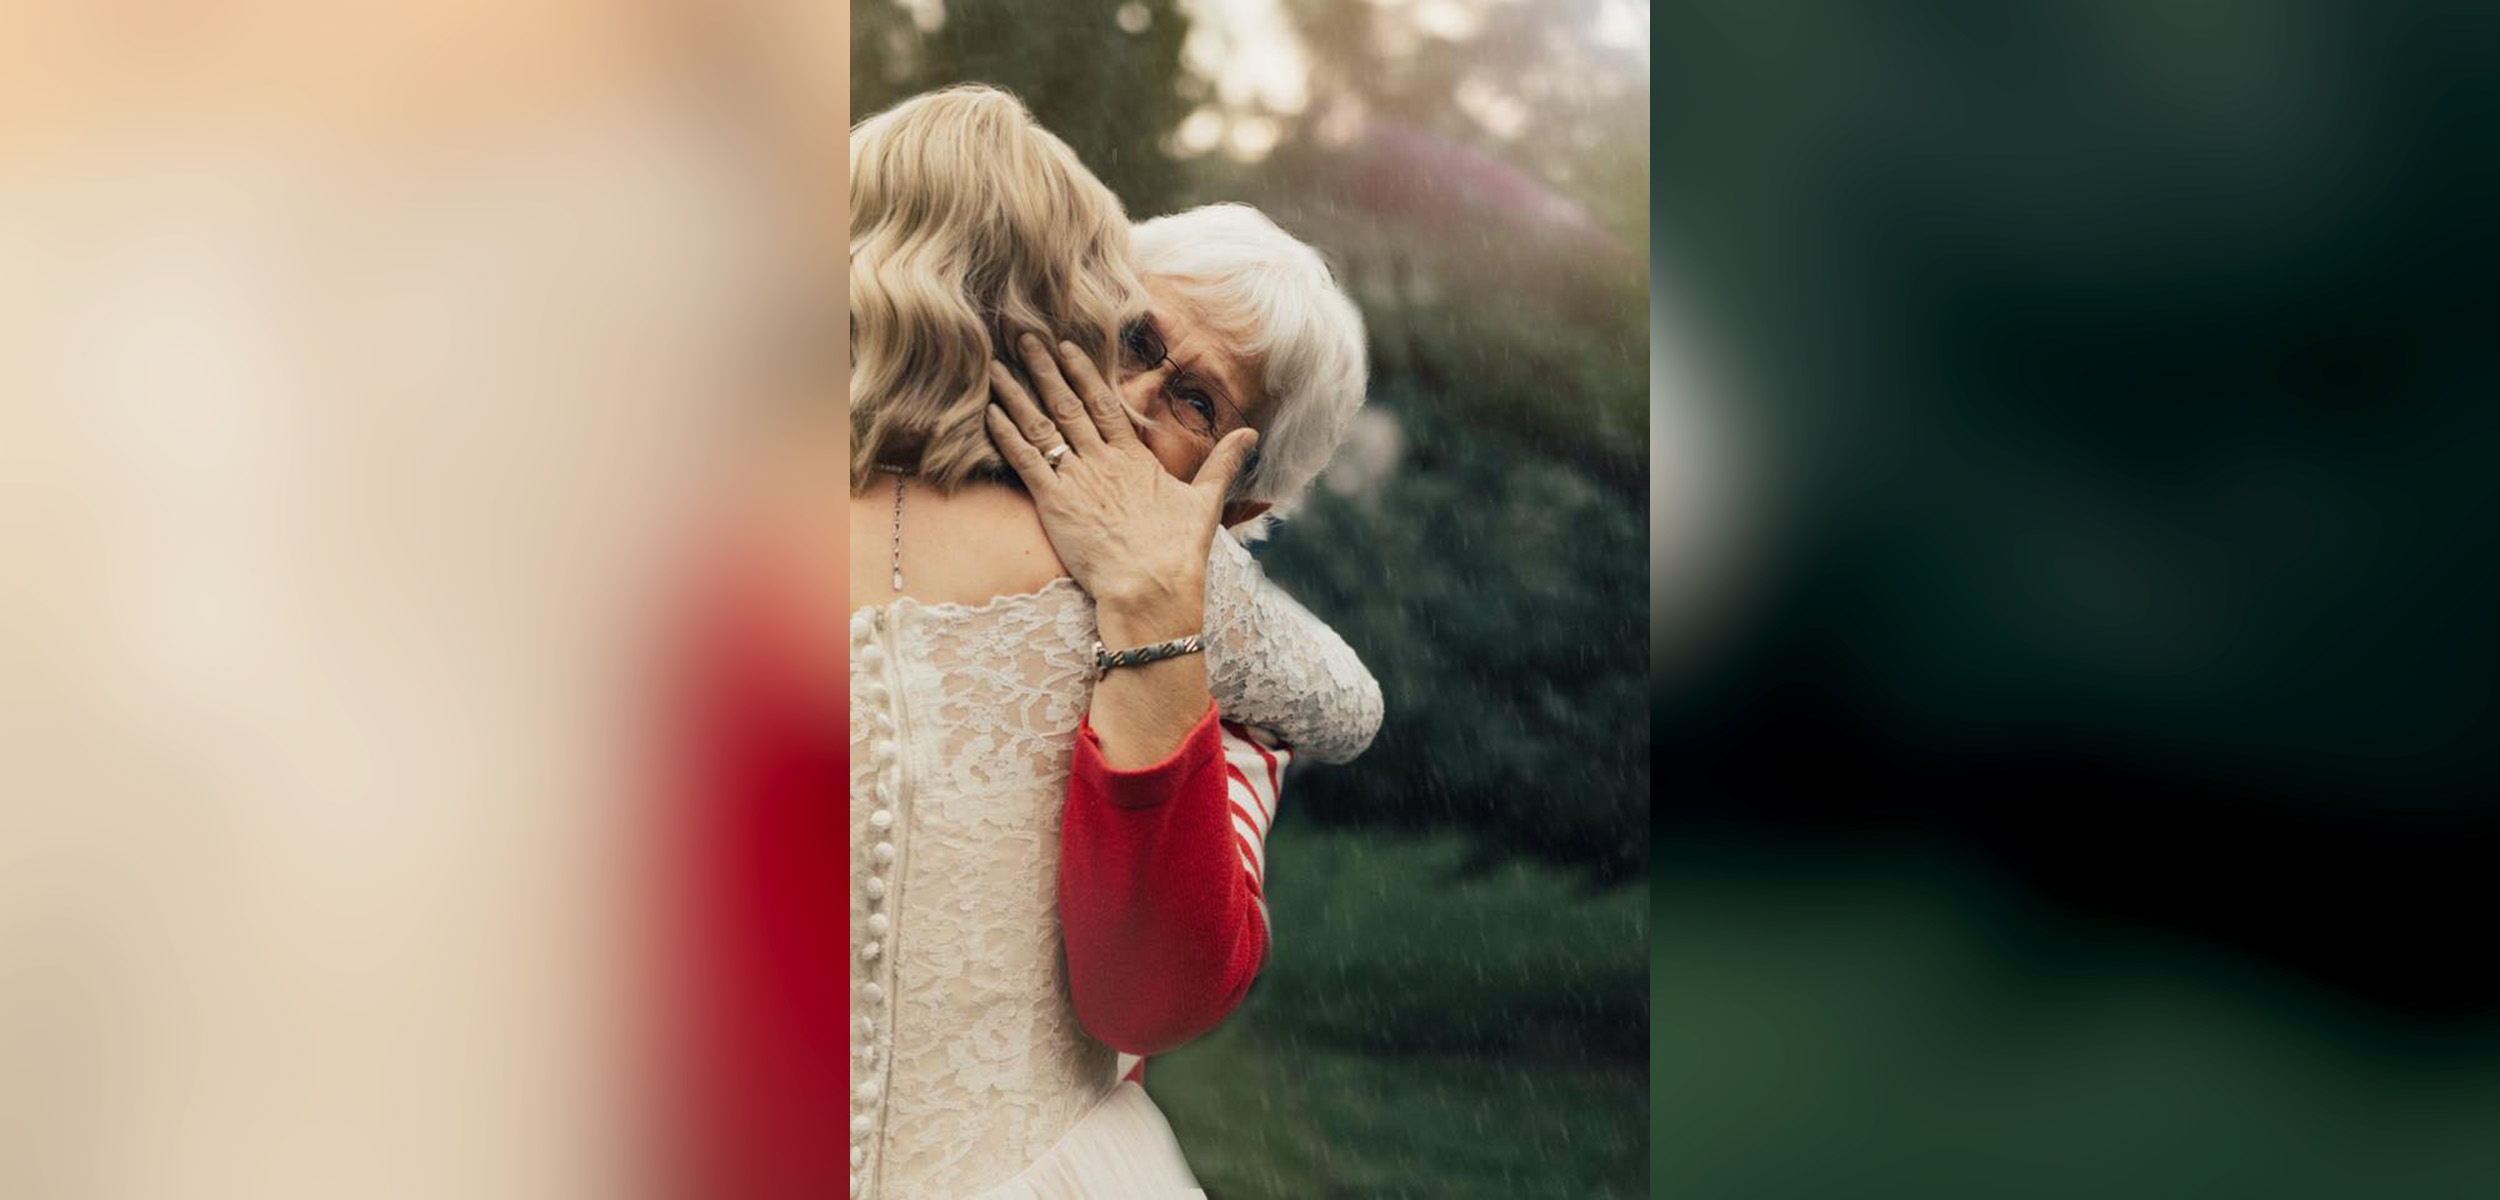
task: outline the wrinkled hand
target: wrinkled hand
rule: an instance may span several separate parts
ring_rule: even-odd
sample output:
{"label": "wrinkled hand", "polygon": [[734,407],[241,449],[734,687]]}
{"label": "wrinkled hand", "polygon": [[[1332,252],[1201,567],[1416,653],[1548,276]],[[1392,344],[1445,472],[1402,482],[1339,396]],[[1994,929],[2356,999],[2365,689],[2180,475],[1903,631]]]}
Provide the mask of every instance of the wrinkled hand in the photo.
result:
{"label": "wrinkled hand", "polygon": [[[1205,566],[1225,498],[1257,442],[1255,431],[1239,429],[1219,442],[1191,481],[1170,475],[1138,437],[1118,397],[1076,346],[1061,342],[1056,360],[1040,338],[1025,333],[1018,348],[1041,397],[1040,405],[1002,364],[990,364],[994,401],[987,413],[988,431],[1001,453],[1027,485],[1047,534],[1069,573],[1103,607],[1200,612]],[[1052,460],[1048,453],[1063,444],[1069,449]]]}

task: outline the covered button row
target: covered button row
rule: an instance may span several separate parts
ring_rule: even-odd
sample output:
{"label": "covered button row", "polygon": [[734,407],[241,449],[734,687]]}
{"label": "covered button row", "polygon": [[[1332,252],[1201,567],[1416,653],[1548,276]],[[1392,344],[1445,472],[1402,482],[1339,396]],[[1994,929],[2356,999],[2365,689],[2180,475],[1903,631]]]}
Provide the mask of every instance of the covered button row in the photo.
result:
{"label": "covered button row", "polygon": [[[888,705],[889,695],[884,678],[884,653],[873,641],[877,625],[874,612],[863,612],[853,619],[854,661],[864,676],[860,685],[875,776],[873,790],[875,806],[867,820],[874,839],[867,849],[868,870],[860,874],[862,893],[870,910],[858,953],[863,964],[872,967],[883,957],[893,921],[881,906],[890,893],[889,874],[898,854],[892,840],[899,751]],[[853,1101],[850,1194],[859,1197],[865,1185],[869,1145],[877,1126],[876,1106],[883,1093],[877,1074],[885,1030],[880,1020],[887,992],[870,971],[864,971],[859,993],[867,1014],[859,1018],[864,1077],[853,1087]]]}

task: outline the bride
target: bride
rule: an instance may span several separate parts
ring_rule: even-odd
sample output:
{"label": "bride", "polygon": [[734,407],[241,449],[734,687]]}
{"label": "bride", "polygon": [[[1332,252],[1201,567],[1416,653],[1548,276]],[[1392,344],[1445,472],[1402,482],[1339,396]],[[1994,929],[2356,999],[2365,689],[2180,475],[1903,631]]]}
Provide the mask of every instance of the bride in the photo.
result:
{"label": "bride", "polygon": [[1136,1083],[1122,1081],[1116,1050],[1085,1032],[1071,1003],[1057,909],[1059,825],[1077,731],[1089,726],[1113,768],[1133,768],[1168,757],[1214,703],[1229,717],[1310,747],[1361,748],[1380,720],[1379,689],[1343,641],[1274,588],[1218,524],[1259,433],[1240,411],[1191,479],[1176,478],[1137,437],[1163,415],[1133,410],[1118,395],[1123,345],[1147,306],[1120,203],[1010,96],[964,87],[917,98],[860,125],[851,134],[850,817],[850,1194],[907,1200],[1038,1200],[1193,1195],[1195,1183],[1165,1121]]}

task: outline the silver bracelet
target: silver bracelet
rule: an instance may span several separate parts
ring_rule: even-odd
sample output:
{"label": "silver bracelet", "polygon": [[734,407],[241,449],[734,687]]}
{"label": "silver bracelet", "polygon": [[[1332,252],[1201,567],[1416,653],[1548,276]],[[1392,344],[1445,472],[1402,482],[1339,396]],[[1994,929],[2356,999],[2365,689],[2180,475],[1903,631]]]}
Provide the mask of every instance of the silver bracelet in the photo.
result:
{"label": "silver bracelet", "polygon": [[1204,652],[1204,647],[1201,635],[1194,635],[1115,652],[1108,650],[1098,639],[1093,645],[1094,663],[1098,679],[1106,676],[1115,668],[1139,666],[1184,655]]}

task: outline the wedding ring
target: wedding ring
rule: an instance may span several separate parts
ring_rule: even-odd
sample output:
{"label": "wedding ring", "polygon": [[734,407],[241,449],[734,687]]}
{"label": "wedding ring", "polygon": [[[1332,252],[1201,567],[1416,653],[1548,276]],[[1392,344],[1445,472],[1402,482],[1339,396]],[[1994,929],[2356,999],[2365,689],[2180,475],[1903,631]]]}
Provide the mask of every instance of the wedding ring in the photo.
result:
{"label": "wedding ring", "polygon": [[1061,459],[1070,453],[1070,446],[1063,442],[1044,452],[1044,457],[1054,470],[1058,468]]}

